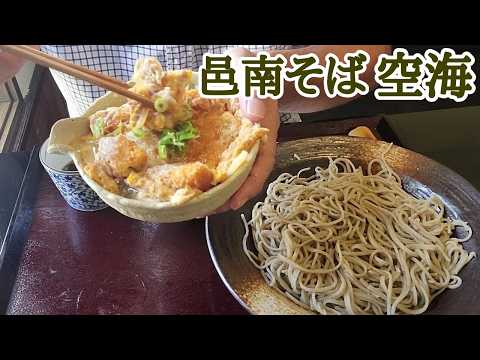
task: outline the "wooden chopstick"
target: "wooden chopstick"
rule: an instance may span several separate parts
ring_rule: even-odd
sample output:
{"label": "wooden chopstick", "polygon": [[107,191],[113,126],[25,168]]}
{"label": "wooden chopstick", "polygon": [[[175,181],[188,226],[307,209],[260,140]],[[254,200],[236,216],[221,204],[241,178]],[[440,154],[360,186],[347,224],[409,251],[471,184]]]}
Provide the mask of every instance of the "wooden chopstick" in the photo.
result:
{"label": "wooden chopstick", "polygon": [[125,83],[105,75],[76,64],[51,56],[36,49],[23,45],[0,45],[0,49],[11,53],[29,60],[40,65],[48,67],[86,81],[139,102],[146,106],[154,109],[154,103],[148,98],[130,91],[128,89],[128,85]]}

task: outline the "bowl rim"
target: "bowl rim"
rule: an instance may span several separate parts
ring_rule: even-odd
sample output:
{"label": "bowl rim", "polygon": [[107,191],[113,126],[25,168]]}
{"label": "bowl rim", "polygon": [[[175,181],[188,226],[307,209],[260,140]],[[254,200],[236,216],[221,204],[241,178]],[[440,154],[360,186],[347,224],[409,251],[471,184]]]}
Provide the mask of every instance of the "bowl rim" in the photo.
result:
{"label": "bowl rim", "polygon": [[[77,167],[77,170],[61,170],[53,168],[46,163],[43,158],[48,152],[48,146],[50,138],[50,137],[44,141],[40,147],[38,154],[40,162],[44,167],[45,168],[52,172],[64,175],[76,175],[80,176],[80,173]],[[66,154],[71,158],[71,160],[75,162],[70,153]]]}

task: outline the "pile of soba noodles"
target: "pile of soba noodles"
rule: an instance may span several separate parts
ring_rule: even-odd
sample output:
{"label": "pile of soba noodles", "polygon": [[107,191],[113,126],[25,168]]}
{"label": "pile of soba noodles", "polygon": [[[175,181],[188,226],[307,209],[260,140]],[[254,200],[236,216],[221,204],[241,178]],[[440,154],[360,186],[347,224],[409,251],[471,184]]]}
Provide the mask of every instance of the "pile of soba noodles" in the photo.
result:
{"label": "pile of soba noodles", "polygon": [[[476,255],[464,250],[461,243],[471,238],[472,232],[467,223],[447,218],[441,198],[417,199],[403,190],[400,177],[390,168],[383,157],[370,161],[365,173],[346,158],[330,159],[327,169],[316,167],[312,176],[301,176],[311,168],[301,170],[297,175],[283,173],[269,185],[265,200],[256,204],[249,222],[242,216],[246,229],[243,245],[244,251],[254,265],[260,269],[267,283],[301,306],[322,314],[417,314],[425,312],[432,300],[446,289],[458,288],[462,282],[457,273]],[[461,239],[453,237],[454,227],[461,227],[466,235]],[[252,231],[254,249],[248,244],[250,227]]]}

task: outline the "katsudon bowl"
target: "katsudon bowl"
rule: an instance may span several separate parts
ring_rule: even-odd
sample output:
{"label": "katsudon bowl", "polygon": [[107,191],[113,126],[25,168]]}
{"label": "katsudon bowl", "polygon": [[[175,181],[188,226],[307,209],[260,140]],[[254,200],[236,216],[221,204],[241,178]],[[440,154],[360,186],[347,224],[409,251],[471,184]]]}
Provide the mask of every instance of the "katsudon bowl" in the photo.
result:
{"label": "katsudon bowl", "polygon": [[90,133],[90,126],[89,117],[99,111],[111,107],[119,107],[127,101],[125,97],[108,91],[107,94],[96,100],[90,108],[80,117],[63,119],[56,122],[52,127],[47,152],[69,154],[74,162],[82,178],[98,195],[104,202],[125,216],[138,220],[155,223],[169,223],[185,221],[206,216],[226,203],[233,194],[237,191],[248,176],[256,158],[260,144],[259,140],[237,161],[235,169],[226,179],[208,190],[180,204],[154,199],[141,199],[131,198],[108,191],[88,175],[85,170],[81,154],[75,144],[78,139]]}

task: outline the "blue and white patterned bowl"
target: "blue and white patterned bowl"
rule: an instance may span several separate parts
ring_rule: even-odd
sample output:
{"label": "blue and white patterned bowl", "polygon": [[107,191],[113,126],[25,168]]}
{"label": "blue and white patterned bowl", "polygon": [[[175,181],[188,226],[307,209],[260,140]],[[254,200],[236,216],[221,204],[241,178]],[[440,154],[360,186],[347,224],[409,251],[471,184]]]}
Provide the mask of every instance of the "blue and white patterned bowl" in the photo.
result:
{"label": "blue and white patterned bowl", "polygon": [[78,171],[69,171],[63,170],[72,160],[70,155],[48,154],[47,151],[49,140],[47,139],[40,149],[39,156],[41,162],[46,171],[65,200],[72,208],[82,211],[95,211],[104,209],[109,206],[104,202],[99,197],[82,178]]}

